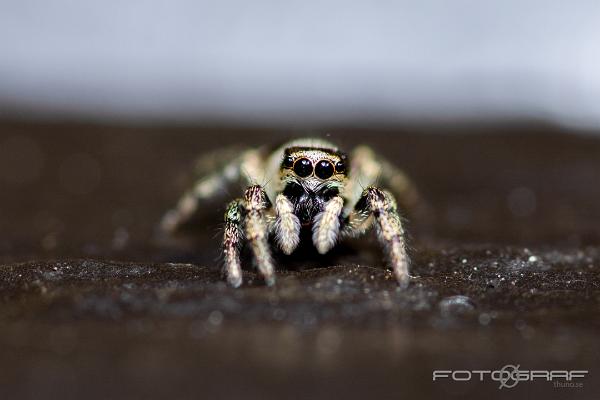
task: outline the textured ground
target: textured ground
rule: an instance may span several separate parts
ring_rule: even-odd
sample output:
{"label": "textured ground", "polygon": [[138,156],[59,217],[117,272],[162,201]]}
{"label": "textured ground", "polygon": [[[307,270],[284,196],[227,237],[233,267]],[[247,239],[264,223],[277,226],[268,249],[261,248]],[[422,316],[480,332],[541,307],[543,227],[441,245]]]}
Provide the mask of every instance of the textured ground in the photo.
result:
{"label": "textured ground", "polygon": [[[331,139],[349,147],[362,141],[373,145],[413,176],[424,196],[423,207],[409,216],[414,274],[418,276],[407,291],[398,291],[373,239],[345,243],[323,259],[307,248],[296,258],[279,257],[279,279],[276,288],[266,288],[251,269],[245,275],[246,284],[236,291],[225,286],[220,275],[216,234],[223,206],[217,202],[199,222],[192,235],[166,239],[156,231],[157,221],[187,184],[189,167],[196,155],[222,144],[274,142],[287,137],[273,130],[109,127],[84,125],[4,123],[0,125],[0,331],[0,398],[219,398],[238,397],[345,398],[480,397],[594,398],[600,387],[600,347],[596,338],[600,330],[600,205],[600,141],[590,137],[564,135],[562,131],[544,125],[459,126],[449,137],[447,127],[358,130],[331,129]],[[433,369],[498,369],[509,363],[522,369],[574,369],[590,371],[581,388],[555,388],[551,382],[520,382],[516,388],[498,390],[498,382],[432,382]]]}

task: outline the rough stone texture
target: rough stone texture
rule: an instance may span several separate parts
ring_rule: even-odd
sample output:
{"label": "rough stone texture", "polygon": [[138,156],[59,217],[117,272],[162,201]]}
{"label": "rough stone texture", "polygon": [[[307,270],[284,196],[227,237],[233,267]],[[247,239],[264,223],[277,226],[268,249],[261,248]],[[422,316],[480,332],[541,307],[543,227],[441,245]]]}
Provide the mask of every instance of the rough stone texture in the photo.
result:
{"label": "rough stone texture", "polygon": [[[278,256],[278,286],[267,289],[251,268],[247,268],[244,287],[234,291],[222,282],[218,258],[218,228],[225,202],[214,204],[185,237],[165,238],[156,229],[157,222],[188,182],[193,157],[224,143],[265,143],[284,139],[273,129],[124,128],[88,125],[3,123],[0,127],[0,302],[0,398],[266,398],[402,398],[429,397],[594,398],[599,390],[600,266],[599,202],[600,141],[587,136],[568,136],[558,129],[541,125],[469,126],[364,130],[331,129],[332,139],[349,147],[362,141],[373,145],[413,175],[424,196],[423,205],[409,214],[414,281],[406,292],[398,290],[373,239],[345,243],[323,258],[308,246],[292,257]],[[550,381],[520,382],[515,388],[498,390],[498,382],[432,382],[433,369],[498,369],[509,363],[522,369],[574,369],[590,371],[581,388],[554,388]]]}

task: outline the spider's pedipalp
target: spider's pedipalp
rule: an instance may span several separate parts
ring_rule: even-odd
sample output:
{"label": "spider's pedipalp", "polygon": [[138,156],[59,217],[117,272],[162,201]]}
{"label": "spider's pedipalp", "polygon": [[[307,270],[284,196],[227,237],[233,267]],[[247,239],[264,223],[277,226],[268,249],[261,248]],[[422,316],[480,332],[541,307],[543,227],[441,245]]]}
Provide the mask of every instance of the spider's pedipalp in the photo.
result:
{"label": "spider's pedipalp", "polygon": [[326,203],[323,211],[320,212],[315,218],[313,228],[313,233],[312,237],[313,243],[319,253],[324,254],[328,252],[336,243],[339,237],[340,225],[340,215],[343,209],[344,202],[341,196],[335,196]]}
{"label": "spider's pedipalp", "polygon": [[267,285],[273,285],[275,282],[274,267],[268,241],[268,225],[266,220],[265,211],[272,206],[263,188],[259,185],[254,185],[247,188],[245,192],[244,202],[245,210],[245,235],[251,247],[258,270],[264,278]]}
{"label": "spider's pedipalp", "polygon": [[283,252],[288,255],[294,251],[300,242],[300,235],[301,225],[298,217],[294,213],[294,206],[290,200],[283,194],[279,194],[275,201],[276,222],[274,226],[275,238],[278,245]]}

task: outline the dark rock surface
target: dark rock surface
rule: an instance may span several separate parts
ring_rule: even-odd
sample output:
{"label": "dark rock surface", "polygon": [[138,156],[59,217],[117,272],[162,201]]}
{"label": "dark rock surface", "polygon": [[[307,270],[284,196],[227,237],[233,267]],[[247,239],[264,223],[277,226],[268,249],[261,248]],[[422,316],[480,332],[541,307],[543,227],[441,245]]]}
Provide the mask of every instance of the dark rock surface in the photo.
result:
{"label": "dark rock surface", "polygon": [[[276,131],[253,129],[132,128],[89,125],[4,123],[0,127],[0,363],[0,398],[172,398],[412,398],[416,397],[529,398],[595,398],[600,388],[600,346],[596,337],[600,331],[600,184],[600,140],[586,136],[569,136],[555,128],[539,125],[457,126],[449,137],[447,127],[358,130],[331,129],[331,139],[349,147],[362,141],[371,144],[408,171],[424,195],[422,207],[409,215],[414,279],[409,289],[399,292],[374,240],[359,240],[341,245],[327,257],[318,257],[307,247],[301,257],[278,257],[278,284],[267,289],[249,267],[243,287],[234,291],[222,282],[218,258],[218,225],[225,204],[216,203],[188,236],[165,239],[155,230],[159,218],[187,185],[192,161],[199,154],[223,144],[272,142],[284,139]],[[498,381],[432,382],[432,370],[494,370],[509,364],[524,370],[561,369],[590,370],[581,388],[555,388],[552,382],[537,380],[498,390]]]}

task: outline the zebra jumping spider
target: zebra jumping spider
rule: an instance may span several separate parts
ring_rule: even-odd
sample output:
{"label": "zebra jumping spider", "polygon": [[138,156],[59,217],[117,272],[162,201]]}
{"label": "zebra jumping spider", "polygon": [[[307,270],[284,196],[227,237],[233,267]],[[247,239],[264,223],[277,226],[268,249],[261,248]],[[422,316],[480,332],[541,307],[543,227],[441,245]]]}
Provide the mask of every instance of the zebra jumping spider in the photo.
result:
{"label": "zebra jumping spider", "polygon": [[[320,254],[326,254],[341,238],[362,236],[374,224],[378,240],[384,250],[400,286],[407,287],[409,280],[409,261],[406,251],[404,231],[393,192],[403,204],[413,204],[417,199],[417,190],[403,172],[377,155],[367,146],[356,147],[349,155],[341,151],[334,145],[321,139],[299,139],[287,143],[273,151],[266,148],[252,149],[241,151],[219,170],[209,163],[193,187],[183,195],[176,207],[164,216],[161,226],[171,233],[192,218],[205,201],[225,193],[231,183],[240,182],[247,186],[243,196],[229,203],[224,218],[223,250],[227,280],[234,288],[242,284],[240,252],[244,240],[249,244],[258,270],[268,286],[275,283],[274,265],[269,240],[271,236],[282,252],[289,255],[298,247],[304,230],[310,231],[314,246]],[[376,186],[377,181],[391,191]]]}

